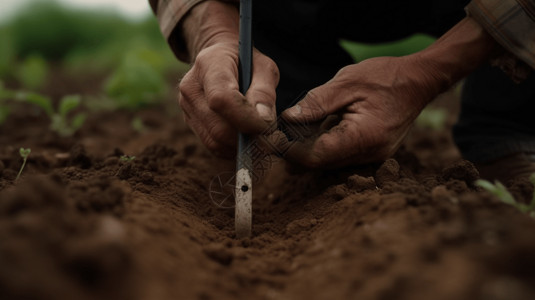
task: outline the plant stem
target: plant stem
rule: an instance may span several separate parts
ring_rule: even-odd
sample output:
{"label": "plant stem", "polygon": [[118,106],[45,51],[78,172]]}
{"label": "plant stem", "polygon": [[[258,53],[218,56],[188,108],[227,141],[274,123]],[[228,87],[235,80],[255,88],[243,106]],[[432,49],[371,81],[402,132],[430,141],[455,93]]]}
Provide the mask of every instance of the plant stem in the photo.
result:
{"label": "plant stem", "polygon": [[21,175],[26,163],[27,159],[27,157],[24,157],[23,159],[23,163],[21,167],[15,180],[16,181],[18,180]]}

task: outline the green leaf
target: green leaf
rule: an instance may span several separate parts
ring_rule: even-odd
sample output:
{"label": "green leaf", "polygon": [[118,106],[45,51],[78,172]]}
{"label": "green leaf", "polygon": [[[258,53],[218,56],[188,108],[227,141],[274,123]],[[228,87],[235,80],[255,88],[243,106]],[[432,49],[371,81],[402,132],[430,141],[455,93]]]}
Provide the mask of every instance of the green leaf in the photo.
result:
{"label": "green leaf", "polygon": [[19,151],[20,156],[25,159],[28,157],[31,152],[31,149],[30,148],[24,149],[26,148],[20,148]]}
{"label": "green leaf", "polygon": [[15,93],[15,99],[20,101],[24,101],[38,106],[42,108],[46,113],[50,118],[54,113],[53,107],[52,106],[52,102],[49,98],[39,94],[33,93],[22,92],[19,92]]}
{"label": "green leaf", "polygon": [[475,184],[481,187],[499,198],[504,203],[512,205],[516,207],[517,203],[513,196],[509,193],[507,189],[499,181],[495,181],[495,185],[486,180],[480,180],[482,179],[475,181]]}
{"label": "green leaf", "polygon": [[81,101],[81,97],[78,95],[70,95],[68,96],[64,96],[61,101],[59,106],[59,110],[58,111],[61,116],[65,118],[69,112],[79,106]]}
{"label": "green leaf", "polygon": [[71,126],[70,126],[73,131],[73,133],[83,126],[84,123],[86,119],[86,114],[82,113],[75,115],[71,123]]}

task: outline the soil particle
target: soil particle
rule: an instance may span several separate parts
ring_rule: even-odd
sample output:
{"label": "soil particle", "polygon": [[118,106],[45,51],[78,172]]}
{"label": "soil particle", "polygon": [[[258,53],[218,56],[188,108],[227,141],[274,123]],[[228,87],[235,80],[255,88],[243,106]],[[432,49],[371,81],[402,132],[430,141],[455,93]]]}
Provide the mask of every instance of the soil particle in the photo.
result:
{"label": "soil particle", "polygon": [[341,184],[333,186],[332,186],[328,188],[324,194],[325,196],[334,198],[337,201],[342,199],[348,196],[351,192],[347,187],[345,184]]}
{"label": "soil particle", "polygon": [[133,164],[134,163],[128,162],[122,164],[116,174],[117,177],[122,180],[126,180],[136,175],[136,171]]}
{"label": "soil particle", "polygon": [[27,211],[39,211],[43,209],[61,209],[65,208],[67,204],[64,195],[57,182],[53,180],[48,176],[41,175],[39,176],[30,176],[22,179],[16,189],[7,190],[1,199],[0,204],[0,213],[7,215],[15,215]]}
{"label": "soil particle", "polygon": [[380,166],[375,175],[375,181],[380,188],[384,187],[387,183],[397,181],[400,177],[400,167],[398,163],[395,159],[388,159]]}
{"label": "soil particle", "polygon": [[124,214],[124,202],[125,192],[121,186],[116,182],[106,177],[87,180],[87,183],[80,183],[73,185],[69,192],[72,199],[76,199],[76,207],[82,212],[93,212],[102,213],[107,212],[118,216]]}
{"label": "soil particle", "polygon": [[72,166],[78,166],[83,169],[87,169],[91,167],[92,161],[91,163],[91,159],[86,153],[85,147],[81,144],[77,144],[71,148],[70,153],[70,160],[69,164]]}
{"label": "soil particle", "polygon": [[451,191],[449,191],[447,187],[443,185],[439,185],[439,186],[434,187],[431,192],[431,196],[434,202],[442,202],[449,201],[453,203],[457,203],[459,201]]}
{"label": "soil particle", "polygon": [[140,176],[140,179],[142,183],[149,185],[155,184],[154,177],[152,173],[147,171],[143,172],[142,172]]}
{"label": "soil particle", "polygon": [[361,192],[367,190],[373,190],[377,188],[376,185],[375,179],[372,177],[365,177],[358,175],[351,175],[347,180],[347,186],[351,189],[357,192]]}
{"label": "soil particle", "polygon": [[443,179],[447,181],[447,180],[454,179],[461,180],[465,182],[471,186],[479,177],[479,172],[472,163],[466,160],[462,160],[444,168],[441,174]]}
{"label": "soil particle", "polygon": [[447,189],[454,192],[458,194],[461,194],[470,191],[470,189],[469,189],[466,181],[455,179],[449,179],[451,180],[447,181],[445,185],[446,185]]}

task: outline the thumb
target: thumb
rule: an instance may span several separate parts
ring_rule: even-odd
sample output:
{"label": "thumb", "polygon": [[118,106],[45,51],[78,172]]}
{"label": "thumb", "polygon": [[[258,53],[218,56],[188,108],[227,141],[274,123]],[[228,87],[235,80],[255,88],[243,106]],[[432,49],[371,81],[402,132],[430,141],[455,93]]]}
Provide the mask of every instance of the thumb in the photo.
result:
{"label": "thumb", "polygon": [[334,113],[345,105],[351,103],[351,101],[344,101],[345,99],[339,97],[344,94],[342,89],[329,82],[325,84],[313,89],[307,93],[303,99],[293,106],[282,112],[282,117],[288,121],[293,122],[312,122],[321,120],[329,115]]}

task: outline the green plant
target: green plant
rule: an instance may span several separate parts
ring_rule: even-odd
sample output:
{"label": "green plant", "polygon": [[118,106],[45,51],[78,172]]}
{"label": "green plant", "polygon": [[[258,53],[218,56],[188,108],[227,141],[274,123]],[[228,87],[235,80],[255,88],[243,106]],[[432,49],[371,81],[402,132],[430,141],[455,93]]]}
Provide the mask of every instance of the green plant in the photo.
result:
{"label": "green plant", "polygon": [[435,41],[436,39],[428,35],[420,34],[416,34],[414,35],[402,40],[392,42],[377,44],[358,43],[346,40],[341,40],[340,43],[341,47],[345,49],[351,56],[357,62],[373,57],[384,56],[402,56],[417,52],[427,47]]}
{"label": "green plant", "polygon": [[122,155],[119,159],[121,160],[119,161],[126,162],[133,162],[131,161],[135,160],[136,156],[134,156]]}
{"label": "green plant", "polygon": [[83,113],[76,114],[69,120],[69,113],[78,107],[81,103],[81,99],[79,95],[74,95],[64,96],[60,102],[57,111],[53,108],[51,99],[45,96],[35,93],[19,92],[14,95],[16,100],[28,102],[38,106],[44,110],[51,120],[50,129],[56,132],[61,136],[71,136],[82,126],[87,116]]}
{"label": "green plant", "polygon": [[429,128],[435,130],[440,130],[445,128],[447,120],[448,115],[446,109],[436,108],[427,108],[423,110],[415,121],[416,126],[423,128]]}
{"label": "green plant", "polygon": [[[523,213],[529,214],[531,217],[535,218],[535,191],[531,201],[529,204],[519,203],[511,194],[503,184],[496,180],[494,184],[486,180],[482,180],[480,179],[475,182],[476,185],[481,187],[492,194],[499,198],[502,202],[510,205],[514,207]],[[535,188],[535,173],[530,176],[530,181]]]}
{"label": "green plant", "polygon": [[15,77],[26,89],[35,90],[43,87],[47,77],[48,73],[48,65],[44,58],[41,55],[36,54],[26,57],[17,67],[15,73]]}
{"label": "green plant", "polygon": [[31,152],[31,150],[30,148],[24,149],[25,148],[20,148],[19,151],[19,153],[23,160],[23,163],[16,177],[15,181],[17,181],[21,175],[24,168],[26,164],[27,160],[28,157]]}
{"label": "green plant", "polygon": [[125,57],[120,65],[106,82],[105,87],[106,94],[116,100],[119,107],[130,109],[138,109],[153,104],[157,100],[162,98],[167,92],[167,84],[162,74],[158,72],[157,68],[153,67],[149,62],[141,60],[138,56],[132,54]]}
{"label": "green plant", "polygon": [[83,124],[87,116],[83,113],[74,114],[73,119],[69,121],[68,116],[69,112],[70,112],[79,106],[81,101],[80,96],[76,95],[69,96],[64,96],[60,102],[59,107],[57,112],[51,115],[51,129],[55,131],[62,136],[70,136],[74,134]]}

